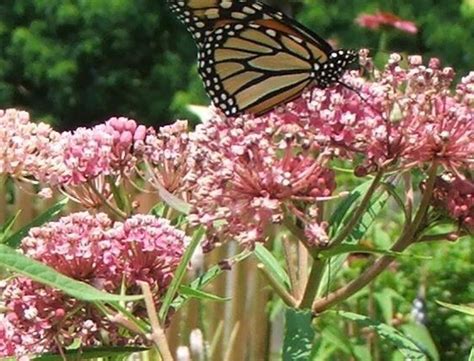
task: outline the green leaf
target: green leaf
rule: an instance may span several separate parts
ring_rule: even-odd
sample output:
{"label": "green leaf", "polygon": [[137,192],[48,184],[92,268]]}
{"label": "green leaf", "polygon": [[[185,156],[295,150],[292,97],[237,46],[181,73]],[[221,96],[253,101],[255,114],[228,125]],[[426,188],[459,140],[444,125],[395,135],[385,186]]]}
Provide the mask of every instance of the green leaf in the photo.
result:
{"label": "green leaf", "polygon": [[307,361],[310,356],[315,336],[315,332],[312,326],[312,315],[310,311],[300,311],[295,309],[287,308],[285,314],[285,318],[286,322],[285,327],[285,334],[283,348],[283,361]]}
{"label": "green leaf", "polygon": [[[149,351],[148,349],[140,347],[99,347],[95,348],[84,348],[80,350],[68,350],[64,351],[68,361],[76,361],[99,358],[116,357],[116,358],[129,356],[134,353],[143,352]],[[62,361],[65,359],[61,355],[55,354],[51,354],[47,353],[40,356],[32,358],[36,361]]]}
{"label": "green leaf", "polygon": [[321,337],[327,341],[332,343],[337,349],[343,352],[348,355],[353,356],[353,347],[350,341],[350,338],[344,333],[334,324],[325,324],[321,329]]}
{"label": "green leaf", "polygon": [[17,251],[5,245],[0,245],[0,264],[11,270],[19,273],[35,281],[60,290],[71,296],[80,300],[89,301],[110,301],[132,301],[142,299],[142,296],[137,295],[133,296],[125,296],[110,294],[99,290],[83,282],[78,281],[68,277],[60,273],[48,266],[35,260],[29,258],[21,254]]}
{"label": "green leaf", "polygon": [[278,282],[282,285],[285,285],[287,289],[290,285],[289,277],[285,271],[281,266],[278,261],[271,252],[266,249],[262,244],[257,244],[254,249],[254,253],[257,258],[272,275],[275,279]]}
{"label": "green leaf", "polygon": [[374,297],[382,313],[385,323],[389,324],[392,321],[394,312],[393,302],[393,298],[391,293],[390,293],[388,288],[383,288],[380,292],[376,292],[374,293]]}
{"label": "green leaf", "polygon": [[470,355],[468,361],[474,361],[474,346],[471,350]]}
{"label": "green leaf", "polygon": [[[384,207],[389,197],[386,192],[379,192],[374,195],[369,203],[367,210],[354,228],[351,234],[344,240],[343,245],[356,245],[364,236],[373,223],[376,217]],[[350,217],[358,203],[357,201],[365,195],[372,181],[368,181],[355,189],[351,193],[336,210],[331,217],[331,223],[330,234],[333,236],[344,227],[344,224],[348,223]],[[327,263],[323,277],[318,292],[318,296],[321,296],[326,288],[329,284],[330,278],[334,278],[341,268],[347,257],[347,254],[340,254],[330,259]]]}
{"label": "green leaf", "polygon": [[31,228],[41,226],[55,217],[61,212],[68,202],[70,200],[66,197],[55,204],[37,217],[31,222],[17,231],[4,242],[11,247],[16,248],[20,245],[21,241],[28,233]]}
{"label": "green leaf", "polygon": [[429,357],[431,361],[439,361],[440,357],[438,351],[429,331],[424,325],[415,323],[409,323],[401,326],[401,329],[405,335],[406,335],[418,345]]}
{"label": "green leaf", "polygon": [[180,294],[189,298],[195,298],[201,300],[206,300],[223,302],[228,301],[231,299],[229,298],[225,298],[205,292],[201,290],[195,289],[191,287],[183,285],[180,285],[179,290]]}
{"label": "green leaf", "polygon": [[399,331],[391,326],[383,323],[376,322],[365,316],[354,313],[343,311],[327,311],[330,312],[335,312],[339,315],[345,318],[355,322],[362,327],[367,327],[377,332],[381,338],[392,343],[406,358],[413,360],[426,360],[426,354],[418,347],[416,343]]}
{"label": "green leaf", "polygon": [[442,306],[452,310],[466,314],[470,316],[474,316],[474,308],[469,306],[463,305],[457,305],[436,300],[437,303]]}
{"label": "green leaf", "polygon": [[0,243],[5,243],[9,235],[11,230],[16,222],[20,213],[21,213],[21,210],[11,217],[1,226],[0,231]]}
{"label": "green leaf", "polygon": [[[207,285],[213,281],[225,271],[221,266],[215,265],[206,272],[190,283],[187,287],[196,290],[201,290]],[[172,303],[173,309],[178,309],[184,305],[189,298],[187,295],[179,294]],[[233,263],[237,263],[242,261],[251,255],[251,252],[247,251],[244,251],[240,253],[229,259],[229,262]]]}
{"label": "green leaf", "polygon": [[196,249],[205,233],[204,227],[200,227],[194,232],[193,237],[184,254],[176,270],[172,281],[168,288],[166,293],[161,307],[159,311],[159,316],[162,322],[165,320],[168,313],[170,307],[185,275],[187,267]]}
{"label": "green leaf", "polygon": [[330,230],[329,236],[333,237],[339,228],[341,228],[344,220],[345,220],[352,214],[351,210],[353,210],[357,205],[359,199],[363,197],[369,188],[373,180],[368,180],[351,191],[351,192],[338,206],[331,216],[329,222],[330,226],[329,230]]}

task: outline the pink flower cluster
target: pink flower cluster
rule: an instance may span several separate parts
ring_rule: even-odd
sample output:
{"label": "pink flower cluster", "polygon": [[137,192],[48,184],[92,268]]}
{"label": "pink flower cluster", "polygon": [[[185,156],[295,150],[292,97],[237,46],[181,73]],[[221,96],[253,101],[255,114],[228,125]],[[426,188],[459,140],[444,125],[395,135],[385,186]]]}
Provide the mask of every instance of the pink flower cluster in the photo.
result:
{"label": "pink flower cluster", "polygon": [[[179,262],[188,241],[183,232],[176,229],[166,220],[147,215],[136,215],[122,222],[113,222],[104,214],[93,215],[84,212],[73,214],[32,230],[22,243],[22,249],[25,254],[54,268],[65,275],[90,284],[100,289],[112,292],[119,292],[124,280],[128,295],[139,292],[138,281],[150,282],[157,303],[160,296],[166,289]],[[32,281],[21,276],[3,282],[1,289],[1,298],[7,311],[0,319],[0,356],[8,356],[57,350],[58,344],[66,346],[79,339],[83,346],[101,345],[104,335],[111,344],[121,345],[133,342],[144,343],[146,340],[136,340],[132,336],[125,334],[88,304],[72,298],[59,291]],[[141,312],[142,308],[138,303],[131,312]]]}
{"label": "pink flower cluster", "polygon": [[[277,116],[287,121],[295,122],[308,131],[313,139],[323,146],[329,146],[338,150],[340,156],[353,160],[363,160],[361,173],[366,173],[387,165],[397,169],[421,166],[435,160],[444,165],[446,169],[456,172],[456,169],[471,167],[474,159],[474,110],[472,103],[473,73],[463,79],[456,92],[452,91],[454,72],[451,68],[441,68],[439,59],[431,59],[428,66],[423,65],[421,57],[417,56],[409,57],[409,67],[405,68],[401,66],[402,56],[393,53],[384,71],[374,71],[374,81],[367,81],[354,72],[347,74],[343,81],[358,92],[342,87],[335,87],[323,90],[316,89],[284,108]],[[369,64],[371,59],[365,59]]]}
{"label": "pink flower cluster", "polygon": [[0,110],[0,142],[1,146],[0,153],[0,175],[7,174],[17,178],[25,178],[36,172],[39,165],[41,163],[39,155],[51,142],[56,140],[59,135],[59,133],[53,131],[49,125],[42,123],[37,124],[30,121],[29,113],[23,111],[19,111],[15,109],[9,109],[5,110]]}
{"label": "pink flower cluster", "polygon": [[474,183],[471,179],[462,178],[448,174],[445,174],[437,178],[434,191],[434,204],[438,207],[446,210],[449,216],[457,221],[459,225],[466,227],[469,232],[474,231]]}
{"label": "pink flower cluster", "polygon": [[356,23],[363,27],[370,29],[378,29],[383,26],[395,28],[408,33],[415,34],[419,31],[415,23],[401,18],[391,13],[387,12],[382,12],[380,11],[373,14],[362,14],[357,17]]}
{"label": "pink flower cluster", "polygon": [[334,173],[325,166],[329,154],[323,153],[308,131],[297,122],[288,122],[288,118],[276,113],[250,120],[241,118],[232,119],[216,116],[206,123],[197,127],[196,131],[190,134],[191,140],[190,154],[194,165],[190,185],[193,196],[190,202],[194,206],[190,221],[206,225],[209,230],[235,239],[245,246],[253,246],[255,242],[265,240],[267,235],[272,231],[272,225],[282,222],[286,211],[305,217],[304,212],[299,209],[299,205],[308,202],[314,203],[320,199],[330,197],[335,188]]}
{"label": "pink flower cluster", "polygon": [[135,144],[135,152],[147,163],[149,174],[144,176],[156,189],[159,182],[169,193],[182,193],[186,191],[185,183],[189,168],[188,160],[189,130],[188,121],[176,121],[174,124],[162,127],[157,131],[150,129],[143,142],[137,141]]}
{"label": "pink flower cluster", "polygon": [[[203,224],[211,231],[251,246],[257,241],[263,241],[272,231],[272,225],[280,223],[287,210],[305,223],[308,238],[319,244],[327,242],[323,225],[314,224],[314,218],[303,211],[306,206],[331,196],[335,188],[334,174],[328,167],[330,159],[337,158],[352,161],[358,175],[366,175],[383,167],[387,171],[401,171],[414,167],[422,168],[434,160],[456,174],[470,168],[474,160],[474,110],[473,106],[474,72],[464,78],[453,92],[454,71],[450,68],[442,68],[438,59],[431,59],[426,67],[419,56],[408,57],[408,68],[402,66],[402,57],[394,53],[383,71],[374,71],[374,80],[368,81],[355,72],[347,74],[343,80],[348,87],[338,86],[326,89],[312,89],[297,100],[260,117],[243,116],[231,120],[217,114],[190,134],[190,162],[194,165],[188,179],[193,198],[189,201],[193,206],[192,222]],[[361,56],[368,68],[373,68],[366,52],[362,51]]]}
{"label": "pink flower cluster", "polygon": [[48,148],[42,154],[43,171],[36,174],[38,179],[52,186],[60,185],[65,186],[76,186],[95,179],[100,176],[112,175],[117,176],[129,173],[136,163],[136,159],[132,153],[134,142],[143,139],[147,129],[141,125],[137,125],[135,121],[124,118],[111,118],[106,122],[92,128],[79,128],[72,132],[63,132],[57,140],[50,143]]}

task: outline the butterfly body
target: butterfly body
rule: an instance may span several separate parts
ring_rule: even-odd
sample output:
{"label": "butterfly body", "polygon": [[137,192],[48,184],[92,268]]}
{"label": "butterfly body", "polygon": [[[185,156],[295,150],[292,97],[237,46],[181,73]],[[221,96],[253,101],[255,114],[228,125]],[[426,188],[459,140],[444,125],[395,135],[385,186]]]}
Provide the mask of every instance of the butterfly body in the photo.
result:
{"label": "butterfly body", "polygon": [[356,61],[357,55],[353,50],[335,50],[324,40],[292,19],[264,4],[257,1],[239,0],[200,0],[178,1],[168,0],[171,9],[185,25],[195,40],[198,47],[198,67],[207,92],[213,102],[217,106],[228,116],[234,116],[244,112],[260,115],[299,96],[305,89],[312,85],[324,88],[338,81],[349,63]]}

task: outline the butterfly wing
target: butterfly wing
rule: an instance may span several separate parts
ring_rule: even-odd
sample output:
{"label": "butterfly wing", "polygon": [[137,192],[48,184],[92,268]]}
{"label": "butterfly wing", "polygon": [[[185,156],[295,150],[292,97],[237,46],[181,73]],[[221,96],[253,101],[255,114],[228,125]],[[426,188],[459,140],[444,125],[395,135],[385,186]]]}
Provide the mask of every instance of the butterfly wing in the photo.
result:
{"label": "butterfly wing", "polygon": [[272,19],[254,21],[245,26],[240,23],[229,24],[217,29],[207,38],[199,52],[199,71],[207,91],[215,105],[222,109],[226,115],[231,116],[244,112],[256,114],[262,114],[280,104],[295,98],[310,84],[314,76],[314,62],[318,59],[322,62],[327,61],[327,54],[311,42],[305,40],[286,27]]}
{"label": "butterfly wing", "polygon": [[245,112],[260,115],[280,104],[287,102],[299,96],[308,85],[314,80],[318,86],[324,87],[338,80],[347,63],[356,57],[347,51],[334,52],[331,46],[323,39],[291,18],[258,1],[242,0],[168,0],[170,7],[178,16],[193,36],[198,46],[198,67],[207,92],[214,104],[224,111],[225,115],[232,116]]}

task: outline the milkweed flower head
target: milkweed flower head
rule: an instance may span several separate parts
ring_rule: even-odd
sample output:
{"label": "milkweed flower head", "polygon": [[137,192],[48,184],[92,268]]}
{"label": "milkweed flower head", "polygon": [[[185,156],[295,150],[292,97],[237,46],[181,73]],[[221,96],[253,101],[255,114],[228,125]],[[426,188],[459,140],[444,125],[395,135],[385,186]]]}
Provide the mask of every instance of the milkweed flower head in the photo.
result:
{"label": "milkweed flower head", "polygon": [[182,196],[186,190],[186,179],[189,169],[188,158],[189,130],[187,121],[182,121],[178,120],[173,124],[161,127],[156,131],[150,128],[143,140],[135,142],[135,150],[147,164],[149,173],[144,176],[156,189],[159,182],[168,192],[175,194],[179,192]]}
{"label": "milkweed flower head", "polygon": [[334,173],[324,166],[328,155],[313,141],[312,136],[297,124],[290,123],[286,118],[270,113],[269,115],[252,119],[245,117],[230,119],[216,115],[209,121],[197,127],[195,132],[191,133],[190,159],[193,166],[190,187],[193,196],[190,202],[193,206],[193,213],[190,218],[192,222],[206,225],[212,235],[214,229],[221,235],[226,234],[228,238],[234,238],[245,246],[252,247],[255,243],[264,241],[275,223],[280,223],[287,208],[299,212],[296,206],[298,202],[314,202],[321,198],[330,197],[335,188]]}
{"label": "milkweed flower head", "polygon": [[106,177],[110,176],[118,181],[123,177],[129,176],[138,161],[133,152],[133,143],[145,137],[145,127],[128,118],[111,118],[106,122],[91,128],[78,128],[72,132],[64,132],[54,141],[50,142],[41,154],[41,165],[35,173],[36,178],[51,187],[56,187],[61,189],[76,201],[88,207],[95,207],[101,205],[103,201],[102,197],[106,199],[111,195],[110,185],[106,181]]}
{"label": "milkweed flower head", "polygon": [[[424,65],[421,56],[413,56],[408,58],[408,67],[402,67],[402,56],[393,53],[383,71],[374,71],[373,80],[365,80],[356,72],[347,73],[343,81],[358,92],[338,86],[328,89],[314,89],[281,110],[280,117],[291,119],[315,134],[314,138],[321,144],[329,145],[336,149],[341,157],[361,160],[360,174],[366,174],[388,164],[400,168],[422,166],[428,162],[437,161],[447,169],[453,171],[471,166],[474,158],[474,109],[472,105],[472,75],[465,77],[458,86],[456,92],[452,91],[454,72],[452,68],[442,68],[439,60],[434,58]],[[361,52],[362,60],[370,65],[370,60],[366,56],[366,52]]]}
{"label": "milkweed flower head", "polygon": [[435,184],[433,202],[436,207],[444,210],[449,216],[451,218],[457,221],[459,225],[464,226],[470,233],[474,232],[474,182],[470,179],[458,177],[448,173],[438,177]]}
{"label": "milkweed flower head", "polygon": [[110,155],[111,159],[111,166],[114,172],[118,174],[130,175],[131,172],[137,163],[137,159],[134,153],[134,144],[144,140],[148,129],[143,125],[137,124],[135,120],[122,117],[114,117],[107,120],[104,124],[100,124],[93,128],[94,131],[101,131],[112,136],[112,150]]}
{"label": "milkweed flower head", "polygon": [[0,143],[2,146],[0,150],[0,175],[9,175],[16,178],[26,178],[36,173],[40,160],[39,155],[48,144],[56,139],[60,135],[48,125],[44,123],[32,123],[28,112],[12,109],[6,110],[0,110]]}
{"label": "milkweed flower head", "polygon": [[[138,281],[145,281],[151,284],[155,301],[159,303],[161,294],[165,292],[184,250],[187,240],[184,233],[171,226],[168,221],[145,215],[136,215],[122,222],[114,222],[106,215],[101,213],[94,215],[82,211],[62,218],[56,222],[50,222],[38,228],[33,228],[22,242],[21,248],[24,254],[47,265],[68,276],[92,285],[99,289],[117,293],[125,280],[127,295],[139,292]],[[21,276],[3,282],[0,292],[6,311],[0,318],[0,334],[7,338],[0,338],[0,356],[7,356],[57,351],[57,345],[67,346],[78,339],[83,346],[102,346],[105,336],[111,345],[144,344],[148,342],[126,334],[104,316],[88,304],[67,295],[58,290],[40,284]],[[135,308],[130,310],[134,315],[144,310],[139,304],[134,304]]]}

